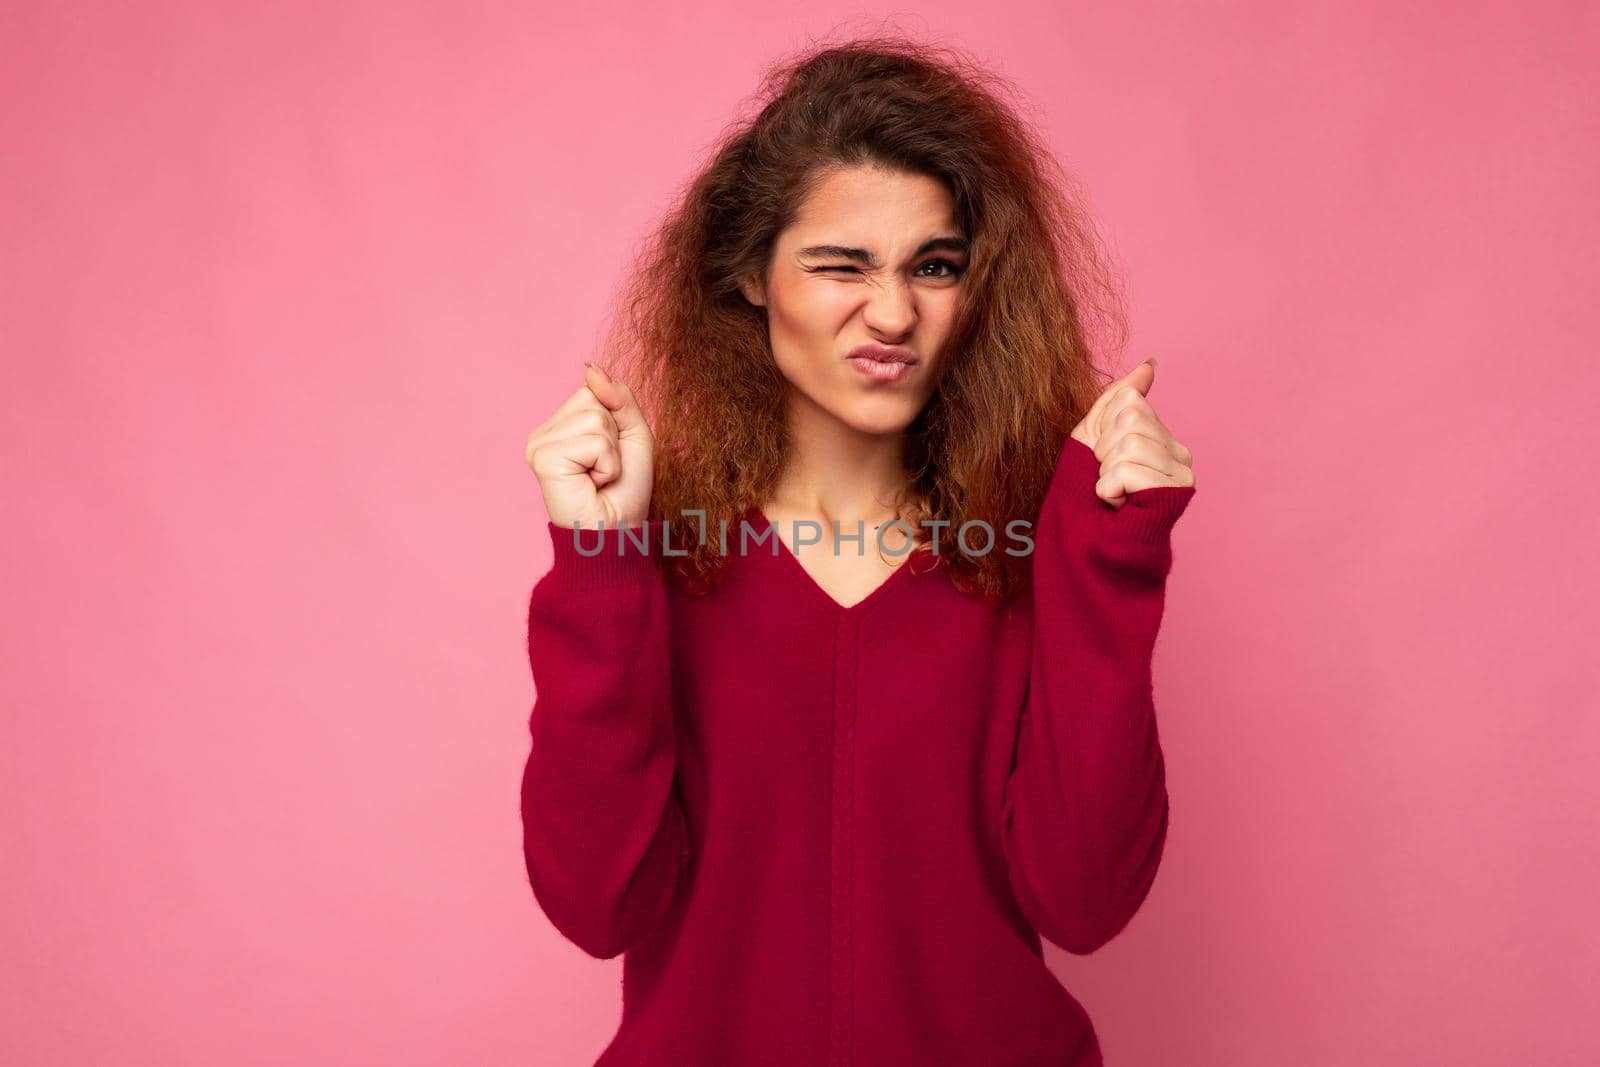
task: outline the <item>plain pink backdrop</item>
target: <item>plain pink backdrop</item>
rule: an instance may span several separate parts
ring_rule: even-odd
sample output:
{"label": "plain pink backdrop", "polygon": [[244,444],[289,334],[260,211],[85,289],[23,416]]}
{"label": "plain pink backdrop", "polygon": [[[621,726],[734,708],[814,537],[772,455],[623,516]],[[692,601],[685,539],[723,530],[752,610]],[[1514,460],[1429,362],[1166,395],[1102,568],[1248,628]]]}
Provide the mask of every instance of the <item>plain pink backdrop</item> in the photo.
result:
{"label": "plain pink backdrop", "polygon": [[830,3],[776,15],[761,5],[320,4],[8,4],[0,14],[0,329],[6,522],[0,801],[5,809],[0,1060],[10,1064],[591,1064],[618,1021],[620,961],[593,961],[560,939],[537,910],[521,863],[517,792],[532,694],[523,645],[527,593],[549,564],[542,509],[521,445],[580,378],[626,256],[755,86],[761,67],[817,35],[887,27],[960,44],[1019,84],[1063,161],[1081,176],[1126,273],[1136,333],[1120,369],[1159,356],[1152,403],[1195,454],[1200,496],[1176,534],[1176,560],[1155,672],[1174,814],[1163,868],[1147,904],[1125,933],[1092,957],[1049,956],[1095,1020],[1112,1067],[1585,1064],[1600,1060],[1597,731],[1596,246],[1600,238],[1600,19],[1590,3],[924,4],[916,15]]}

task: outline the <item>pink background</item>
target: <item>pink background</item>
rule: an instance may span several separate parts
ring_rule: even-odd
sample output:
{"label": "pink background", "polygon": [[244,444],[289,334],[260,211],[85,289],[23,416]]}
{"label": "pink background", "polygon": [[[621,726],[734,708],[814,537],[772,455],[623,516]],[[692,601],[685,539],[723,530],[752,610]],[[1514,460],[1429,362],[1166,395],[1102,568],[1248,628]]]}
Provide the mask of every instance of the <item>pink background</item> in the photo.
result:
{"label": "pink background", "polygon": [[1096,1022],[1111,1065],[1590,1064],[1599,1058],[1597,596],[1596,244],[1600,237],[1595,5],[1365,3],[930,4],[886,23],[833,3],[781,15],[748,3],[671,6],[466,4],[8,4],[0,15],[0,341],[4,350],[5,578],[0,1060],[15,1064],[586,1064],[618,1021],[620,961],[591,961],[549,928],[524,881],[516,796],[532,692],[522,645],[526,594],[549,563],[542,508],[521,444],[579,378],[626,255],[749,92],[762,65],[815,35],[888,26],[960,43],[1020,83],[1064,160],[1081,174],[1126,271],[1137,331],[1123,366],[1158,355],[1155,407],[1195,453],[1200,495],[1183,523],[1156,670],[1174,813],[1166,861],[1147,905],[1123,935],[1092,957],[1049,956]]}

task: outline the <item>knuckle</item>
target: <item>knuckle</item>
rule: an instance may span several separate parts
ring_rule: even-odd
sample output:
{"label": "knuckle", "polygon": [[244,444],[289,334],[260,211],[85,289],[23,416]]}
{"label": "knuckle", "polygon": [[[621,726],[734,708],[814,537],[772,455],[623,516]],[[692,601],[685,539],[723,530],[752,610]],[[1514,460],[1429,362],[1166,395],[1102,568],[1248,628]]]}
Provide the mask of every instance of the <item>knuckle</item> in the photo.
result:
{"label": "knuckle", "polygon": [[550,447],[549,442],[541,442],[537,444],[531,444],[526,453],[527,459],[530,466],[536,473],[547,473],[549,465]]}

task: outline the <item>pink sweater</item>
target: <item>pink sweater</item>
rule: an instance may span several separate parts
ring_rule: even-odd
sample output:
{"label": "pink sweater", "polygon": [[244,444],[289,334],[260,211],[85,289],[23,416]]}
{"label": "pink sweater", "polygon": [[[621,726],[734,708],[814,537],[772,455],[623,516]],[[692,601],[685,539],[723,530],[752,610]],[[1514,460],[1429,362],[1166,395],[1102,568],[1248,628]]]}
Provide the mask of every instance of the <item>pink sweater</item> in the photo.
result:
{"label": "pink sweater", "polygon": [[[1169,807],[1153,702],[1151,664],[1171,561],[1170,533],[1195,489],[1163,486],[1131,493],[1119,511],[1093,495],[1100,464],[1088,447],[1068,437],[1034,529],[1033,587],[1006,602],[960,593],[937,557],[913,555],[863,601],[844,608],[814,582],[759,510],[750,509],[749,554],[740,555],[739,523],[729,528],[727,565],[712,595],[692,596],[659,569],[659,520],[640,530],[580,531],[585,557],[569,529],[548,523],[554,566],[532,589],[527,644],[536,691],[521,799],[526,867],[535,898],[557,931],[594,958],[623,957],[621,1024],[596,1066],[1085,1067],[1103,1062],[1091,1020],[1045,965],[1039,934],[1070,953],[1089,954],[1123,930],[1148,894],[1163,851]],[[996,551],[1018,546],[999,528]]]}

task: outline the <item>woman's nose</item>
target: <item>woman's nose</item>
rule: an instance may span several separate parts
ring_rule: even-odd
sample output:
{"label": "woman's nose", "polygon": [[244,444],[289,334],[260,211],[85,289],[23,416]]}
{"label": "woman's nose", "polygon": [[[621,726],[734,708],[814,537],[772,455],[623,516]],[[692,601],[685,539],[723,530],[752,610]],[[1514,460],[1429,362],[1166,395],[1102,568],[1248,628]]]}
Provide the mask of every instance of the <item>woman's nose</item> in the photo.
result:
{"label": "woman's nose", "polygon": [[917,316],[913,291],[910,285],[903,282],[888,282],[870,289],[865,315],[867,325],[880,333],[895,336],[906,334],[915,323]]}

